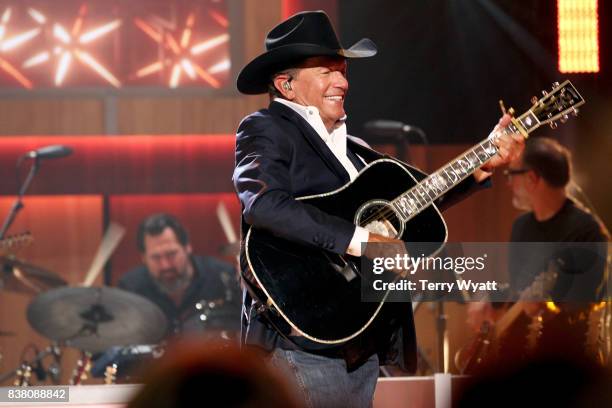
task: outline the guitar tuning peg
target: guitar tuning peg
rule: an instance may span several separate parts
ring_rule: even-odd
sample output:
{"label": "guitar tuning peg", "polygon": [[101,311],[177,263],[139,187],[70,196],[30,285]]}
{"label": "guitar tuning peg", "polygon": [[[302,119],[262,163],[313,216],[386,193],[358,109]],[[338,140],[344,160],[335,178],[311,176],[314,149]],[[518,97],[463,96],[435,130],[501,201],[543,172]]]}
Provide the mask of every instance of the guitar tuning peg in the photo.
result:
{"label": "guitar tuning peg", "polygon": [[543,96],[547,96],[548,94],[548,92],[544,90],[542,92]]}
{"label": "guitar tuning peg", "polygon": [[559,82],[556,81],[552,83],[552,86],[553,90],[558,87],[559,87],[560,83],[559,85]]}
{"label": "guitar tuning peg", "polygon": [[561,123],[566,123],[569,118],[570,117],[566,114],[564,114],[560,119]]}
{"label": "guitar tuning peg", "polygon": [[574,117],[577,117],[579,112],[580,111],[576,108],[573,108],[572,113]]}
{"label": "guitar tuning peg", "polygon": [[536,96],[532,96],[531,101],[531,103],[535,105],[538,101],[538,98]]}
{"label": "guitar tuning peg", "polygon": [[553,121],[552,123],[551,121],[549,125],[551,129],[556,129],[558,127],[557,123]]}

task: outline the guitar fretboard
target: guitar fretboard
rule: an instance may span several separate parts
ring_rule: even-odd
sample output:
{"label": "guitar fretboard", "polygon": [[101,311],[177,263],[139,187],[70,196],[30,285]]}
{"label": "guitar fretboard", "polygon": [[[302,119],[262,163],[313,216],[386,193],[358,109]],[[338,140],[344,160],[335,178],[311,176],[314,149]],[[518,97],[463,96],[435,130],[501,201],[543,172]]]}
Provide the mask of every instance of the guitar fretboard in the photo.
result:
{"label": "guitar fretboard", "polygon": [[437,199],[468,177],[477,169],[489,161],[497,152],[496,139],[503,135],[514,133],[521,133],[526,134],[538,127],[540,123],[532,112],[528,111],[516,120],[519,126],[512,123],[494,132],[486,139],[469,149],[447,164],[427,177],[391,202],[393,207],[405,223],[430,205]]}

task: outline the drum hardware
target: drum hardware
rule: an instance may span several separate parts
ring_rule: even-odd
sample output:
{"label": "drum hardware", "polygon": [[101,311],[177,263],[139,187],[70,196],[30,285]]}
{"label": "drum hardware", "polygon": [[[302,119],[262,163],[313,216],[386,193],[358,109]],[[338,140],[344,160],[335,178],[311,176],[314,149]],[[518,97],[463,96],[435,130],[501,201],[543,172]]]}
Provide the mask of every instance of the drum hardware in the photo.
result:
{"label": "drum hardware", "polygon": [[182,328],[183,334],[196,333],[202,333],[206,336],[217,338],[224,340],[234,340],[240,329],[239,325],[240,317],[240,305],[236,303],[230,302],[223,300],[210,300],[202,299],[194,305],[195,312],[188,318],[183,321]]}
{"label": "drum hardware", "polygon": [[53,357],[53,361],[48,367],[46,371],[51,379],[52,383],[58,385],[61,380],[61,348],[57,344],[53,344],[47,348]]}
{"label": "drum hardware", "polygon": [[30,325],[41,335],[69,346],[91,353],[101,352],[113,346],[135,344],[157,343],[167,332],[167,319],[158,306],[142,296],[116,288],[104,287],[64,287],[40,294],[28,305],[27,316]]}
{"label": "drum hardware", "polygon": [[128,379],[131,381],[140,381],[140,379],[132,376],[141,374],[141,368],[154,361],[162,357],[165,353],[165,343],[153,344],[132,345],[125,347],[111,347],[94,361],[91,371],[92,377],[104,377],[106,381],[110,381],[111,376],[116,378]]}
{"label": "drum hardware", "polygon": [[0,288],[15,292],[36,295],[50,289],[66,285],[68,283],[56,274],[35,265],[24,262],[12,256],[2,256],[0,259]]}
{"label": "drum hardware", "polygon": [[[210,325],[214,326],[215,324],[212,319],[216,317],[217,311],[221,310],[224,305],[224,301],[216,302],[212,301],[208,302],[204,300],[196,303],[195,306],[196,310],[200,313],[198,317],[205,330],[207,328],[207,324],[210,320]],[[234,338],[228,330],[221,329],[216,333],[223,340],[231,340]]]}
{"label": "drum hardware", "polygon": [[106,367],[104,377],[104,382],[107,386],[108,385],[116,384],[117,366],[118,365],[114,363]]}
{"label": "drum hardware", "polygon": [[92,361],[92,357],[91,353],[87,352],[81,352],[81,356],[77,362],[77,367],[73,370],[72,377],[70,381],[70,385],[79,385],[90,376],[91,365]]}
{"label": "drum hardware", "polygon": [[30,386],[30,382],[32,370],[32,366],[25,362],[20,365],[20,367],[15,370],[16,379],[13,383],[14,386]]}
{"label": "drum hardware", "polygon": [[[53,384],[59,384],[61,377],[61,349],[58,344],[54,343],[40,351],[36,350],[36,356],[30,361],[24,360],[17,368],[0,376],[0,384],[14,376],[14,385],[31,385],[31,374],[34,373],[39,381],[44,381],[49,376]],[[54,361],[45,369],[43,362],[49,355],[53,356]]]}

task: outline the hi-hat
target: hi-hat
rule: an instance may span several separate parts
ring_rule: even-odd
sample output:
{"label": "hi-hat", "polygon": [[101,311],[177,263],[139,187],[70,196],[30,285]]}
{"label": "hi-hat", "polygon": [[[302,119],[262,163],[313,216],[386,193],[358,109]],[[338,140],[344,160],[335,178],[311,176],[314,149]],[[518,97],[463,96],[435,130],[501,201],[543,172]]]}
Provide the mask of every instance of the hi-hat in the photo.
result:
{"label": "hi-hat", "polygon": [[104,287],[64,287],[38,295],[28,306],[27,317],[31,326],[42,335],[50,339],[93,353],[103,351],[112,346],[122,346],[134,344],[150,344],[159,342],[166,333],[168,323],[164,314],[157,305],[142,296],[116,288]]}
{"label": "hi-hat", "polygon": [[10,291],[35,295],[56,287],[64,286],[68,283],[56,274],[42,268],[11,257],[6,257],[2,256],[0,259],[0,288]]}

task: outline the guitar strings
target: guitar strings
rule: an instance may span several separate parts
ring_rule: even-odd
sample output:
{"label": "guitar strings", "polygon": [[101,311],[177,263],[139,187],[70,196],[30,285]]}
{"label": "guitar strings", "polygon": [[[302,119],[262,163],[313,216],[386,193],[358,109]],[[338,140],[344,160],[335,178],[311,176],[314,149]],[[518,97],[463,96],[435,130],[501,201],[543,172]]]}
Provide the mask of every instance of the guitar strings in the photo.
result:
{"label": "guitar strings", "polygon": [[[399,218],[399,222],[403,222],[400,217],[397,216],[396,211],[388,205],[383,208],[383,209],[375,211],[374,213],[369,215],[365,220],[360,220],[359,226],[364,227],[375,221],[387,221],[392,222],[387,218],[392,215],[395,219]],[[440,170],[446,168],[448,164],[466,156],[471,150],[473,153],[473,148],[461,154],[436,171],[429,175],[421,181],[400,195],[401,196],[406,195],[421,187],[426,184],[428,180]],[[477,144],[486,151],[482,145],[484,142],[491,141],[495,141],[501,134],[505,135],[509,134],[509,125],[493,133],[493,137],[486,139]],[[434,201],[444,194],[437,195],[433,200],[430,196],[431,201],[424,206],[416,211],[415,215],[420,213],[434,203]],[[490,156],[485,160],[480,163],[479,167],[486,163],[497,154],[497,150],[496,153]],[[469,169],[469,174],[466,174],[466,177],[472,174],[476,168],[476,167]],[[465,177],[462,179],[455,173],[462,181]]]}

